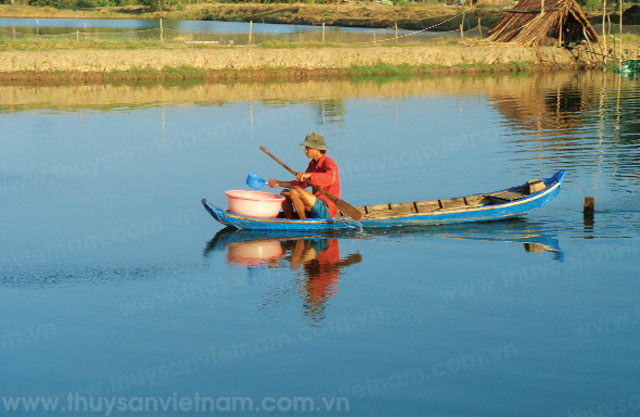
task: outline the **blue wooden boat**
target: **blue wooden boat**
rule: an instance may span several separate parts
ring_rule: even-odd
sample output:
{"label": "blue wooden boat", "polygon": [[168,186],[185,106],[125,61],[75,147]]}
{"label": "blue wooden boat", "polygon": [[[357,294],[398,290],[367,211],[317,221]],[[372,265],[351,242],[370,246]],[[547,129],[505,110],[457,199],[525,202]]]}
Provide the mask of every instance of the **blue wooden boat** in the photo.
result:
{"label": "blue wooden boat", "polygon": [[207,211],[218,221],[226,226],[249,230],[310,231],[355,229],[366,228],[380,228],[490,221],[501,220],[520,216],[544,205],[557,195],[565,176],[565,170],[560,170],[550,178],[543,180],[531,180],[522,185],[499,191],[444,199],[382,204],[357,207],[364,216],[358,222],[344,215],[328,220],[322,219],[288,220],[284,218],[259,218],[237,214],[212,205],[203,198],[202,203]]}

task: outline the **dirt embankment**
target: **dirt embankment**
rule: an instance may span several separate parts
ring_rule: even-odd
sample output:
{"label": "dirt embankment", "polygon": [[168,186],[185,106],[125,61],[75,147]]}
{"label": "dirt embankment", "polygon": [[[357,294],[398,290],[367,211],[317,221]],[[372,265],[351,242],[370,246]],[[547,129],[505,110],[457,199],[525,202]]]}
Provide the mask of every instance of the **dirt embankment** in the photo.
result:
{"label": "dirt embankment", "polygon": [[472,71],[490,66],[505,66],[524,63],[531,68],[542,68],[565,69],[579,66],[571,52],[557,48],[528,48],[513,46],[475,46],[453,45],[448,46],[347,48],[293,48],[285,49],[251,48],[156,50],[150,49],[128,50],[94,50],[90,49],[35,51],[14,51],[0,52],[0,78],[9,79],[25,76],[35,78],[62,74],[91,75],[104,75],[114,72],[134,72],[143,69],[161,70],[166,67],[175,68],[186,67],[204,71],[216,78],[216,74],[226,76],[237,74],[252,74],[254,78],[262,73],[267,73],[285,78],[303,78],[307,75],[322,73],[334,76],[358,66],[374,66],[382,63],[392,65],[407,65],[422,68],[452,69],[457,72],[467,70]]}
{"label": "dirt embankment", "polygon": [[357,4],[341,4],[336,8],[335,4],[268,4],[246,3],[214,3],[212,4],[188,5],[182,10],[162,11],[156,12],[149,8],[138,6],[103,8],[93,11],[60,10],[48,7],[39,7],[0,5],[0,17],[19,17],[44,18],[48,17],[65,18],[157,19],[161,17],[169,19],[194,20],[251,21],[265,23],[320,25],[340,26],[381,28],[394,26],[396,22],[401,29],[421,29],[438,24],[433,30],[441,31],[458,29],[461,22],[460,12],[467,10],[465,17],[473,27],[481,17],[483,26],[490,26],[500,19],[502,12],[496,9],[478,8],[470,10],[452,6],[415,5],[403,7],[367,3]]}

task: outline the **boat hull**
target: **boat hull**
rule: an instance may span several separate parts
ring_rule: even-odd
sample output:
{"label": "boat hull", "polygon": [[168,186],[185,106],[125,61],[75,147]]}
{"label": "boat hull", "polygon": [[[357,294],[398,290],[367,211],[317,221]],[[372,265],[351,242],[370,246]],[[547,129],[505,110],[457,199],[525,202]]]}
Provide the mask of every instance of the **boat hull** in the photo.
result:
{"label": "boat hull", "polygon": [[464,208],[458,210],[438,211],[381,217],[364,217],[359,221],[344,217],[327,220],[322,219],[289,220],[281,218],[270,219],[253,217],[236,214],[210,204],[203,198],[202,203],[211,216],[223,225],[240,229],[258,230],[304,231],[360,229],[361,228],[382,228],[478,222],[503,220],[524,215],[530,211],[543,206],[557,195],[564,179],[565,171],[562,170],[544,181],[546,188],[517,200],[498,204]]}

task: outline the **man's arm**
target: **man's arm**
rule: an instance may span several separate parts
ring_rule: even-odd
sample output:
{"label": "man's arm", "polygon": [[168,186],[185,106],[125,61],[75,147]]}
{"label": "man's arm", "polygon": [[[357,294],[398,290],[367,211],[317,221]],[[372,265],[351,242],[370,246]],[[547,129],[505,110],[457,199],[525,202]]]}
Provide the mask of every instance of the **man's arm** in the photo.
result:
{"label": "man's arm", "polygon": [[291,188],[295,186],[306,188],[308,185],[303,181],[309,179],[311,175],[307,173],[298,172],[296,176],[297,179],[293,181],[282,181],[274,179],[270,179],[268,185],[272,188],[280,187],[287,188]]}
{"label": "man's arm", "polygon": [[291,188],[292,186],[292,182],[290,181],[282,181],[274,179],[270,179],[268,183],[269,187],[273,188],[280,187],[287,188]]}

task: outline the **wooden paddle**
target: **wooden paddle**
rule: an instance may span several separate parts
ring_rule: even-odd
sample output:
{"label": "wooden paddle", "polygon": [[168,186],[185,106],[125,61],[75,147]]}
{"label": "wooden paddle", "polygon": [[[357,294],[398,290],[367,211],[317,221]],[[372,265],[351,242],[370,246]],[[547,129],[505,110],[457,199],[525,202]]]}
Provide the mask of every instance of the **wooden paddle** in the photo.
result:
{"label": "wooden paddle", "polygon": [[[335,196],[318,187],[307,180],[304,182],[313,188],[313,189],[318,191],[329,199],[336,204],[337,207],[345,214],[355,220],[360,220],[362,217],[362,213],[357,209],[351,205]],[[261,150],[269,156],[275,161],[295,176],[297,175],[297,172],[292,169],[282,161],[262,146],[260,146],[260,150]]]}

